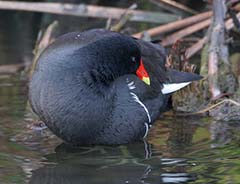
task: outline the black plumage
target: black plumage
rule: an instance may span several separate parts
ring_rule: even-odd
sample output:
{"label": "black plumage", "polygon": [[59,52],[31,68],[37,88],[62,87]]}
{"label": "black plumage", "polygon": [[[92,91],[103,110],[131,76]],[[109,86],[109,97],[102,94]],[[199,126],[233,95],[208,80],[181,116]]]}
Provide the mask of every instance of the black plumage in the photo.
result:
{"label": "black plumage", "polygon": [[[146,135],[148,129],[165,107],[168,99],[168,95],[163,95],[161,91],[164,83],[184,82],[201,79],[198,75],[167,70],[165,67],[165,50],[159,45],[135,39],[129,36],[101,29],[96,29],[80,33],[76,32],[67,34],[59,38],[44,51],[41,55],[30,83],[29,90],[29,97],[32,108],[37,115],[45,122],[52,132],[67,142],[74,144],[106,144],[110,145],[117,144],[123,144],[135,141],[140,140]],[[150,77],[151,84],[147,85],[137,77],[136,72],[140,65],[141,59]]]}

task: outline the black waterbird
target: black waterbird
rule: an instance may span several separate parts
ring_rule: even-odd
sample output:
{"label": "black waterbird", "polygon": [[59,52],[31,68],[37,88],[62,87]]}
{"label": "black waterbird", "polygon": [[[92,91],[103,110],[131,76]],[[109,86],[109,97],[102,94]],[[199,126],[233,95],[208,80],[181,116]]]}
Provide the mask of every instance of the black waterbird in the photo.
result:
{"label": "black waterbird", "polygon": [[69,33],[60,37],[43,52],[40,57],[34,73],[30,82],[29,96],[31,105],[33,110],[50,129],[56,135],[69,143],[81,145],[86,144],[102,144],[111,145],[128,143],[143,139],[147,134],[149,129],[160,113],[165,110],[169,96],[169,94],[187,85],[192,81],[201,79],[199,75],[167,69],[165,66],[166,55],[163,47],[158,44],[135,39],[131,37],[122,34],[101,29],[88,30],[90,31]]}

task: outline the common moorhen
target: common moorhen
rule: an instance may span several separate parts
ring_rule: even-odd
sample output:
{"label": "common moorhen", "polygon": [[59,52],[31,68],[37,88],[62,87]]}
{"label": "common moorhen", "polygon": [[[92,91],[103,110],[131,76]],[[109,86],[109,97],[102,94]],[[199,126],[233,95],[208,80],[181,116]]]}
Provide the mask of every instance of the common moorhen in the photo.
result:
{"label": "common moorhen", "polygon": [[181,72],[165,68],[166,55],[163,47],[158,44],[135,39],[131,37],[122,34],[101,29],[88,30],[90,31],[69,33],[62,36],[44,50],[40,57],[34,73],[30,82],[29,91],[29,97],[32,108],[42,121],[44,121],[51,131],[59,137],[69,143],[81,145],[88,144],[103,144],[107,145],[124,144],[143,139],[147,134],[149,129],[158,116],[166,107],[169,96],[169,94],[187,85],[194,80],[198,80],[202,77],[196,74]]}

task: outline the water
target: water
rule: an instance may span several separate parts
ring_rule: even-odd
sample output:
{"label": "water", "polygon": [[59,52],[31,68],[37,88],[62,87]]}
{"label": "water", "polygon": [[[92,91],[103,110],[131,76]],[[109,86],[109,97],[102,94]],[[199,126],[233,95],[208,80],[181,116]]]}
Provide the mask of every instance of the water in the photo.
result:
{"label": "water", "polygon": [[27,90],[26,79],[19,75],[13,77],[2,75],[0,81],[0,152],[0,183],[8,184],[9,183],[57,184],[74,183],[104,184],[109,183],[150,183],[239,183],[240,175],[240,161],[239,136],[240,126],[236,123],[216,122],[205,118],[201,119],[197,118],[175,118],[165,117],[156,122],[148,137],[148,143],[138,143],[127,145],[108,147],[101,146],[89,147],[72,148],[64,144],[46,129],[40,130],[37,127],[37,122],[33,123],[27,107]]}

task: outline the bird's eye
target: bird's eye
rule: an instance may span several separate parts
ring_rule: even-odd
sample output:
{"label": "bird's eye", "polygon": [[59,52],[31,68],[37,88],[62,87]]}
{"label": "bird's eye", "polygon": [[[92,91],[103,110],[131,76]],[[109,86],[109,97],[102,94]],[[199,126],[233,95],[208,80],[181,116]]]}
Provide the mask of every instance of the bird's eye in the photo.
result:
{"label": "bird's eye", "polygon": [[133,55],[131,58],[132,62],[136,63],[136,59]]}

